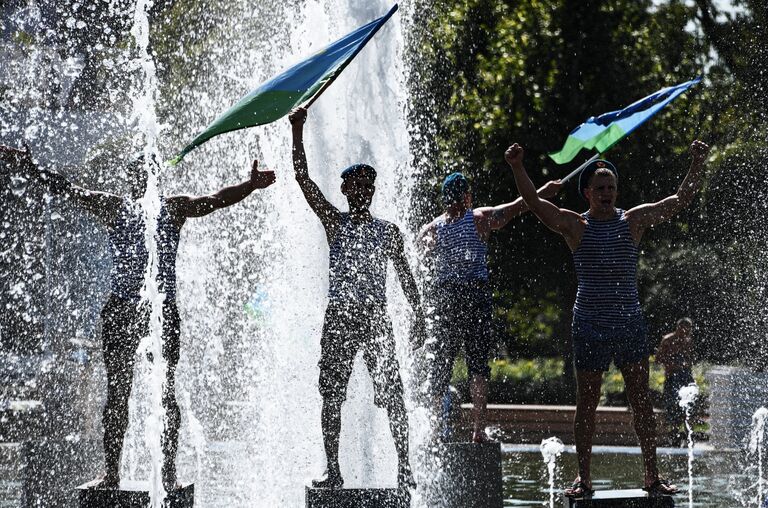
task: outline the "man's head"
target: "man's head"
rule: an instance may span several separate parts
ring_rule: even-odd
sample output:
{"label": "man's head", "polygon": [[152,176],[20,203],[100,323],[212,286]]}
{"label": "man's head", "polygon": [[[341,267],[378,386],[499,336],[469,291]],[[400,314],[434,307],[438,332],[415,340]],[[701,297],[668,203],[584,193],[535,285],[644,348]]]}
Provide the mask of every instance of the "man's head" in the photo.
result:
{"label": "man's head", "polygon": [[349,204],[350,210],[363,210],[369,208],[375,191],[375,184],[376,172],[374,168],[366,164],[355,164],[343,170],[341,174],[342,182],[341,187],[341,191],[347,198]]}
{"label": "man's head", "polygon": [[466,207],[470,207],[472,198],[468,181],[462,173],[454,172],[446,177],[442,185],[442,196],[444,208],[458,204],[462,204]]}
{"label": "man's head", "polygon": [[679,334],[685,336],[690,335],[692,330],[693,324],[690,318],[685,317],[678,320],[676,325],[676,329]]}
{"label": "man's head", "polygon": [[592,162],[581,171],[579,178],[579,189],[582,196],[589,204],[591,210],[596,210],[608,212],[613,211],[618,193],[617,187],[618,183],[618,173],[614,165],[610,161],[598,159]]}

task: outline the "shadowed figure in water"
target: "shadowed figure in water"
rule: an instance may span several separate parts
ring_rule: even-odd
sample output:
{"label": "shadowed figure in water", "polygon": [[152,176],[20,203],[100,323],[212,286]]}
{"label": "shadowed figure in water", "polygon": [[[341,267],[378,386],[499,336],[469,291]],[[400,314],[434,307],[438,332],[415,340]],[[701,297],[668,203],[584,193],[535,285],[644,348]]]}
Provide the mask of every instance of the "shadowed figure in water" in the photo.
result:
{"label": "shadowed figure in water", "polygon": [[[0,147],[0,155],[16,158],[40,180],[53,194],[74,202],[93,215],[106,227],[111,242],[112,268],[110,279],[110,295],[102,310],[102,347],[107,376],[107,398],[103,413],[105,468],[99,487],[116,489],[120,484],[119,468],[125,433],[128,425],[128,407],[137,348],[141,339],[148,335],[150,303],[141,298],[148,258],[143,215],[138,200],[145,194],[147,182],[143,156],[129,165],[130,193],[126,197],[104,192],[87,190],[72,184],[60,175],[37,167],[29,152]],[[158,289],[164,295],[162,313],[162,355],[167,364],[166,378],[162,400],[166,414],[165,429],[162,439],[164,459],[162,475],[166,491],[176,487],[175,463],[181,414],[175,396],[175,371],[179,359],[180,337],[180,318],[176,303],[176,256],[181,229],[188,218],[201,217],[241,201],[253,191],[267,187],[276,180],[273,171],[259,171],[258,162],[254,161],[249,180],[223,189],[212,195],[195,197],[182,195],[161,198],[161,207],[157,222],[157,246],[159,262]]]}
{"label": "shadowed figure in water", "polygon": [[342,171],[341,190],[348,200],[349,212],[343,214],[326,199],[316,184],[310,179],[303,142],[303,127],[307,117],[307,110],[299,107],[289,115],[293,134],[293,159],[296,178],[308,203],[322,223],[330,249],[328,302],[322,331],[319,387],[323,400],[321,424],[328,467],[323,478],[312,482],[315,488],[341,488],[343,484],[338,458],[341,410],[356,353],[361,350],[374,384],[375,404],[387,410],[398,458],[398,488],[415,488],[408,457],[408,424],[391,323],[386,311],[386,277],[388,260],[392,261],[404,292],[415,314],[415,336],[423,340],[424,318],[416,285],[404,254],[404,243],[401,232],[395,225],[372,216],[369,209],[375,189],[374,182],[377,172],[370,166],[359,163]]}
{"label": "shadowed figure in water", "polygon": [[655,357],[656,363],[664,365],[665,379],[663,390],[663,397],[665,408],[665,418],[667,426],[667,440],[671,446],[678,446],[680,439],[680,426],[685,422],[685,409],[680,406],[680,399],[679,390],[688,385],[695,382],[692,372],[693,360],[693,341],[692,334],[693,322],[688,318],[681,318],[677,322],[675,331],[665,335],[662,339]]}
{"label": "shadowed figure in water", "polygon": [[[455,358],[463,346],[471,383],[471,394],[473,405],[473,429],[472,442],[479,443],[490,441],[485,432],[485,413],[490,373],[489,359],[494,343],[492,329],[492,295],[488,284],[487,243],[492,231],[503,228],[514,218],[528,210],[521,197],[509,203],[494,206],[473,208],[472,193],[467,179],[460,173],[452,173],[446,177],[442,186],[444,213],[422,228],[419,236],[420,246],[433,268],[435,284],[431,291],[435,310],[435,342],[429,347],[434,356],[429,375],[429,388],[435,409],[439,408],[448,387]],[[549,182],[538,191],[542,197],[550,198],[556,195],[562,185],[558,182]],[[436,436],[447,433],[435,428]]]}
{"label": "shadowed figure in water", "polygon": [[571,497],[589,495],[593,492],[590,473],[592,443],[603,372],[608,369],[611,361],[621,370],[632,409],[635,430],[639,438],[645,472],[644,489],[654,494],[674,494],[678,489],[659,476],[656,459],[655,420],[649,394],[649,357],[651,350],[647,335],[647,328],[639,301],[637,278],[638,247],[644,233],[648,228],[668,220],[690,204],[700,186],[705,160],[710,147],[698,140],[691,143],[692,162],[689,171],[676,193],[657,202],[643,204],[626,211],[616,208],[618,177],[617,169],[608,161],[596,160],[583,169],[579,178],[579,192],[589,205],[588,211],[582,214],[566,209],[562,209],[539,197],[523,165],[523,148],[514,143],[505,153],[505,159],[512,168],[517,187],[529,208],[547,227],[563,236],[572,253],[578,281],[578,289],[574,305],[572,335],[577,382],[577,405],[574,423],[579,475],[564,495]]}

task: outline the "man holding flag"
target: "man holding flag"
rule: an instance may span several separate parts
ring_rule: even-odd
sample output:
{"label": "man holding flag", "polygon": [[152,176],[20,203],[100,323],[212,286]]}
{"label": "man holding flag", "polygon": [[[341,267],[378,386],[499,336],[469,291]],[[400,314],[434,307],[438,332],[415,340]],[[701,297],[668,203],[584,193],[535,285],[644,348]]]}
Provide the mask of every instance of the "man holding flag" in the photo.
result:
{"label": "man holding flag", "polygon": [[636,279],[639,244],[646,229],[669,219],[690,204],[699,188],[705,161],[710,147],[698,140],[691,144],[692,163],[688,173],[676,193],[658,202],[639,205],[627,211],[616,208],[618,173],[613,164],[604,160],[593,160],[581,172],[579,178],[579,192],[589,205],[588,211],[582,214],[555,206],[539,196],[523,165],[523,148],[515,143],[506,150],[505,159],[512,168],[517,187],[528,208],[549,228],[562,236],[572,252],[578,281],[577,297],[574,304],[572,336],[577,380],[577,407],[574,422],[575,441],[577,450],[579,475],[565,494],[570,497],[588,496],[593,493],[590,472],[592,440],[603,372],[607,370],[612,360],[621,371],[625,382],[627,395],[633,410],[634,426],[640,442],[645,472],[644,489],[653,494],[674,494],[678,489],[660,477],[657,469],[654,414],[648,394],[649,360],[650,351],[645,322],[639,301]]}
{"label": "man holding flag", "polygon": [[419,341],[413,346],[418,347],[424,335],[424,317],[416,284],[404,253],[404,240],[398,226],[372,216],[369,209],[375,189],[376,170],[367,164],[354,164],[341,172],[341,190],[347,199],[350,211],[343,213],[329,202],[309,175],[303,140],[303,130],[307,115],[306,108],[296,108],[289,117],[292,127],[294,168],[296,179],[310,207],[323,225],[329,247],[329,290],[321,341],[319,389],[323,399],[321,421],[327,466],[324,478],[313,481],[313,487],[337,489],[344,487],[338,460],[341,410],[356,354],[361,351],[374,385],[374,404],[387,410],[398,459],[397,481],[400,489],[416,488],[409,462],[408,423],[391,322],[387,314],[386,282],[388,261],[392,261],[404,293],[414,312],[414,336]]}

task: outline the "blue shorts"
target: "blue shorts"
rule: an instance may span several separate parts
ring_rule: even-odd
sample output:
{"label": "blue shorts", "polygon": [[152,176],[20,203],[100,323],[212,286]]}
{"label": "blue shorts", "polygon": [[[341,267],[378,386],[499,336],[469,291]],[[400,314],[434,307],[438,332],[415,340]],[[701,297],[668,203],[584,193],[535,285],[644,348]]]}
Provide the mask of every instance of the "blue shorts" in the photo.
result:
{"label": "blue shorts", "polygon": [[572,335],[575,366],[576,370],[589,371],[607,371],[612,360],[618,369],[628,364],[639,363],[650,355],[650,347],[647,336],[647,326],[643,316],[639,315],[625,324],[617,326],[600,326],[590,320],[574,316],[572,327]]}
{"label": "blue shorts", "polygon": [[448,388],[455,358],[463,348],[470,378],[476,375],[488,380],[490,376],[490,368],[488,364],[495,342],[492,330],[492,296],[486,282],[477,281],[443,283],[435,290],[436,310],[434,320],[434,334],[436,341],[428,350],[435,358],[430,370],[431,389],[440,397]]}

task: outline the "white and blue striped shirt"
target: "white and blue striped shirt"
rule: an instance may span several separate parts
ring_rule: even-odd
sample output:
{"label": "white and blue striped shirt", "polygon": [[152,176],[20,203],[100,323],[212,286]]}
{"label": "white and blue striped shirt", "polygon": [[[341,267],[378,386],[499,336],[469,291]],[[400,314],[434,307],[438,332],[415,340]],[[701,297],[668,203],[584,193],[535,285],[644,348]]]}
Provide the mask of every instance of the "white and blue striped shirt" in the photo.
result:
{"label": "white and blue striped shirt", "polygon": [[435,266],[438,282],[488,281],[487,256],[487,245],[479,236],[474,220],[473,210],[469,208],[462,218],[455,222],[448,223],[443,219],[436,224],[436,253]]}
{"label": "white and blue striped shirt", "polygon": [[638,247],[634,244],[624,210],[618,209],[616,215],[608,220],[597,220],[591,217],[588,212],[581,215],[588,221],[579,246],[573,253],[573,258],[578,281],[578,287],[574,310],[574,316],[586,319],[600,326],[614,327],[624,325],[638,316],[641,312],[637,283]]}

